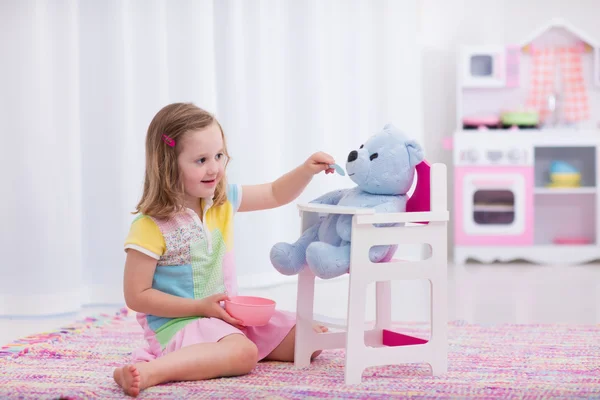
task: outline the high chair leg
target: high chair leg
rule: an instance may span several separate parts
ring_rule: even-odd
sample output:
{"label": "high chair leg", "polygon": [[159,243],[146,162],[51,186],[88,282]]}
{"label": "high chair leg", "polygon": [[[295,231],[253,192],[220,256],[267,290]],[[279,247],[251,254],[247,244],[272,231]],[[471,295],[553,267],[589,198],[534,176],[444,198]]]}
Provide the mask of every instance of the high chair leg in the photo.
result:
{"label": "high chair leg", "polygon": [[384,282],[376,282],[376,329],[389,329],[391,326],[391,281],[386,281]]}
{"label": "high chair leg", "polygon": [[[346,361],[345,372],[344,370],[345,378],[345,385],[356,385],[362,383],[362,376],[364,369],[360,364],[357,365],[356,363],[349,365]],[[348,358],[345,359],[348,360]]]}
{"label": "high chair leg", "polygon": [[345,384],[360,384],[362,380],[362,374],[364,370],[364,358],[366,355],[364,338],[366,291],[367,286],[361,278],[359,273],[354,276],[351,273],[349,281],[349,287],[346,341],[345,372]]}
{"label": "high chair leg", "polygon": [[314,299],[315,275],[307,267],[298,274],[298,280],[296,334],[294,356],[295,367],[306,367],[310,365],[310,360],[312,353],[312,348],[311,343],[316,335],[312,328],[314,313]]}
{"label": "high chair leg", "polygon": [[448,367],[447,364],[447,358],[445,354],[442,358],[441,354],[438,358],[437,356],[435,361],[430,362],[432,372],[432,376],[446,375]]}
{"label": "high chair leg", "polygon": [[442,274],[434,278],[430,278],[431,286],[431,335],[430,342],[436,349],[430,364],[432,368],[432,375],[438,375],[447,373],[447,342],[448,338],[447,331],[448,330],[447,323],[448,318],[447,305],[447,289],[446,274]]}

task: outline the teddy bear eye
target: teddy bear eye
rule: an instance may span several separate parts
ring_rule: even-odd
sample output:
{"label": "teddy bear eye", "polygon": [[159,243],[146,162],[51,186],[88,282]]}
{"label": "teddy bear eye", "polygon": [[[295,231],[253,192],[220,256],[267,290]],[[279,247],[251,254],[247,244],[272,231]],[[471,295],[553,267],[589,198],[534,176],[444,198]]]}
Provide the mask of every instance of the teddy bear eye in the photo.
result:
{"label": "teddy bear eye", "polygon": [[370,155],[370,159],[371,161],[377,158],[378,157],[378,153],[374,153]]}
{"label": "teddy bear eye", "polygon": [[363,145],[362,145],[358,148],[361,149],[365,146]]}

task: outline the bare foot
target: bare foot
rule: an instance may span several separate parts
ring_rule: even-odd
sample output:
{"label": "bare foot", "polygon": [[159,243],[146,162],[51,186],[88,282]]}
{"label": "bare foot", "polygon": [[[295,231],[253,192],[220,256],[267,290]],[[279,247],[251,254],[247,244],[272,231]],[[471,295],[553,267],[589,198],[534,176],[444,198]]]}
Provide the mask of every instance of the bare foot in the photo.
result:
{"label": "bare foot", "polygon": [[116,383],[123,389],[124,393],[130,396],[135,397],[139,395],[141,387],[141,380],[140,373],[134,365],[126,365],[126,366],[115,369],[113,373],[113,377]]}
{"label": "bare foot", "polygon": [[[329,330],[326,326],[320,325],[315,325],[314,324],[313,329],[316,333],[325,333],[329,331]],[[318,350],[312,354],[311,359],[312,360],[319,356],[321,354],[322,350]]]}

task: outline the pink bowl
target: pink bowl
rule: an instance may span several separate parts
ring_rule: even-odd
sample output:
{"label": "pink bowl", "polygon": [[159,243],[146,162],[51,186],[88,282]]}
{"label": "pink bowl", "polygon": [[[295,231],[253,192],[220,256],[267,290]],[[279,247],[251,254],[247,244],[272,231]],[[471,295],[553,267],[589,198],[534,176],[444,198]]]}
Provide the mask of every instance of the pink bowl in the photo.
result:
{"label": "pink bowl", "polygon": [[275,301],[266,298],[249,296],[234,296],[225,301],[225,310],[233,317],[242,321],[245,326],[262,326],[267,324],[274,313],[276,304]]}
{"label": "pink bowl", "polygon": [[474,115],[472,116],[467,116],[463,117],[463,124],[476,126],[480,126],[482,125],[487,126],[494,125],[498,125],[500,121],[500,117],[496,115]]}

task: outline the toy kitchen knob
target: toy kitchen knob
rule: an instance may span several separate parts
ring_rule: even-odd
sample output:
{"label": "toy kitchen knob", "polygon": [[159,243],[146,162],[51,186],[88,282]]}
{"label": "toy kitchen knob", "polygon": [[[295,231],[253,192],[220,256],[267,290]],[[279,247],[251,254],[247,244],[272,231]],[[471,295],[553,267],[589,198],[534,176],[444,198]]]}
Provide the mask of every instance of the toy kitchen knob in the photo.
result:
{"label": "toy kitchen knob", "polygon": [[466,150],[465,158],[469,161],[474,163],[474,162],[478,161],[479,157],[479,156],[476,150],[475,149],[471,149],[467,151]]}
{"label": "toy kitchen knob", "polygon": [[507,153],[507,157],[510,161],[514,162],[518,162],[522,157],[521,151],[518,149],[512,149]]}

